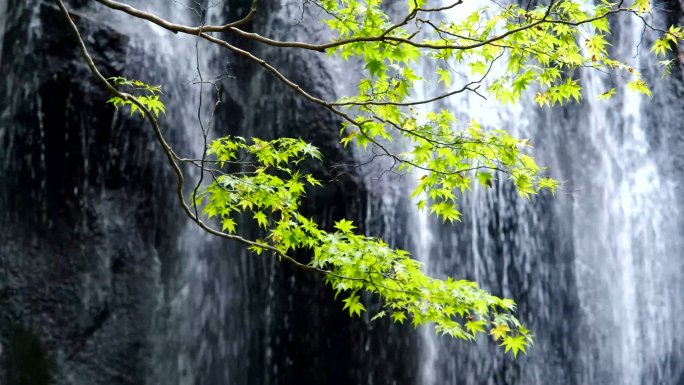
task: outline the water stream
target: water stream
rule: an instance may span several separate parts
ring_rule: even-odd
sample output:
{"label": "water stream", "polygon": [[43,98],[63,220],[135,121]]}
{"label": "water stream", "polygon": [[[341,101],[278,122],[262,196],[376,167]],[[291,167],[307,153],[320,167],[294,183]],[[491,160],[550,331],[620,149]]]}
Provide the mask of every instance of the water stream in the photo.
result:
{"label": "water stream", "polygon": [[[15,380],[28,369],[9,365],[25,355],[53,370],[56,384],[348,384],[673,384],[684,383],[684,325],[677,319],[684,311],[683,177],[681,71],[661,80],[646,37],[632,65],[641,70],[654,92],[653,99],[624,90],[624,79],[582,69],[576,73],[586,94],[582,102],[541,110],[527,98],[513,107],[465,93],[436,106],[452,110],[462,126],[473,117],[486,129],[503,128],[532,141],[531,153],[566,189],[554,197],[542,193],[527,203],[502,176],[489,190],[476,189],[458,201],[463,221],[450,226],[415,210],[407,195],[420,174],[399,178],[381,161],[341,179],[330,190],[310,192],[304,206],[327,228],[341,218],[353,219],[368,235],[381,237],[391,246],[410,250],[434,276],[472,279],[494,294],[517,300],[519,317],[536,335],[536,346],[515,361],[487,337],[471,343],[434,336],[433,329],[368,320],[381,308],[366,298],[368,313],[351,320],[319,277],[298,271],[267,256],[255,256],[240,246],[208,237],[185,219],[172,194],[175,179],[143,120],[106,109],[106,94],[94,84],[53,4],[39,1],[0,0],[0,160],[0,236],[0,380]],[[197,86],[187,83],[196,76],[195,37],[174,34],[96,4],[73,1],[70,7],[99,68],[108,76],[121,75],[163,85],[168,109],[162,120],[165,138],[184,156],[198,156],[203,145],[197,119]],[[326,182],[337,175],[329,167],[366,159],[369,155],[339,148],[339,123],[328,112],[313,107],[266,72],[228,51],[200,44],[200,65],[205,75],[232,74],[222,85],[222,104],[211,135],[303,137],[323,149],[325,163],[306,166]],[[331,64],[324,56],[242,42],[236,42],[272,64],[313,95],[332,100],[352,91],[359,72],[346,63]],[[295,40],[328,40],[321,28],[300,22],[300,2],[261,2],[254,28],[266,36]],[[631,59],[642,36],[638,20],[613,19],[615,56]],[[179,23],[196,24],[196,15],[175,1],[131,1],[127,3]],[[231,0],[212,7],[207,18],[214,24],[246,15],[252,0]],[[213,90],[207,86],[202,114],[206,122],[213,103]],[[616,86],[619,92],[609,101],[597,101],[595,96]],[[450,14],[456,18],[477,6],[466,2]],[[245,237],[260,238],[259,230],[245,225]],[[29,335],[34,344],[16,344],[17,336]],[[188,189],[199,174],[188,167]]]}
{"label": "water stream", "polygon": [[[469,95],[450,100],[444,104],[459,113],[462,123],[473,117],[491,130],[502,127],[523,138],[532,138],[532,154],[557,179],[565,182],[565,191],[556,197],[540,196],[527,203],[500,182],[490,191],[479,190],[460,201],[465,222],[445,227],[419,213],[418,253],[434,274],[471,278],[497,294],[517,300],[520,316],[537,335],[537,346],[516,362],[502,358],[489,341],[478,341],[476,348],[425,332],[423,342],[422,384],[534,383],[629,384],[675,383],[681,381],[682,369],[673,369],[671,357],[682,357],[681,326],[676,322],[684,301],[684,264],[682,256],[680,208],[676,198],[678,181],[664,175],[662,162],[674,162],[676,158],[662,153],[668,149],[655,145],[654,114],[643,115],[644,109],[658,108],[664,116],[679,113],[661,104],[664,98],[652,100],[624,89],[610,101],[598,101],[596,96],[614,87],[624,87],[624,80],[584,68],[574,76],[581,78],[585,94],[581,104],[566,108],[556,107],[541,111],[527,98],[515,108]],[[649,42],[643,41],[640,57],[632,60],[643,31],[638,19],[620,18],[612,54],[629,59],[634,68],[644,68],[649,84],[660,81],[656,73],[657,61],[644,51]],[[459,10],[451,16],[468,15],[468,11]]]}

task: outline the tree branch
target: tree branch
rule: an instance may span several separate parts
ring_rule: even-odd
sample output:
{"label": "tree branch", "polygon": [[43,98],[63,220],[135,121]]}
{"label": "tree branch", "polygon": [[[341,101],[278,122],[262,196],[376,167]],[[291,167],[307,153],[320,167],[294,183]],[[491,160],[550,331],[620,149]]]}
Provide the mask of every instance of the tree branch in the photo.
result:
{"label": "tree branch", "polygon": [[[162,134],[157,121],[151,111],[134,96],[120,91],[113,87],[98,70],[88,52],[77,28],[61,0],[55,0],[77,42],[79,50],[93,75],[106,88],[108,92],[126,101],[130,101],[140,109],[150,123],[157,139],[177,177],[176,192],[180,205],[187,216],[201,228],[212,235],[239,242],[247,246],[260,248],[271,252],[298,267],[307,270],[317,272],[344,280],[361,281],[373,284],[365,278],[358,278],[339,275],[327,270],[301,263],[279,249],[273,246],[252,241],[236,235],[227,234],[212,228],[204,223],[200,218],[196,216],[185,202],[183,193],[184,179],[183,173],[176,162],[177,156],[165,140]],[[419,296],[419,293],[398,290],[384,286],[380,286],[387,290]]]}

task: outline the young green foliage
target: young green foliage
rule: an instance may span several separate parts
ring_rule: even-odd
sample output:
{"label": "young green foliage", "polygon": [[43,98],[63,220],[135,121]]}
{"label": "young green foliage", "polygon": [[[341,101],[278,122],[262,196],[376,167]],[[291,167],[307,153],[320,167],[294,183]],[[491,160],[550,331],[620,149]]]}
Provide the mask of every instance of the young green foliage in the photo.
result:
{"label": "young green foliage", "polygon": [[[475,339],[477,332],[484,332],[489,323],[520,325],[509,312],[516,307],[512,301],[495,297],[478,288],[474,282],[449,280],[443,281],[425,276],[420,263],[410,258],[408,252],[391,248],[379,239],[353,233],[356,228],[351,221],[343,219],[334,223],[335,232],[324,231],[310,218],[304,217],[299,211],[301,200],[307,189],[321,184],[313,176],[301,173],[297,166],[306,159],[321,159],[318,149],[298,139],[281,138],[269,142],[253,138],[253,144],[247,144],[243,138],[225,137],[214,141],[209,145],[208,154],[212,155],[215,168],[206,167],[216,178],[190,197],[191,204],[203,206],[202,212],[209,218],[219,217],[224,224],[229,221],[228,231],[235,231],[236,216],[242,216],[243,220],[252,220],[267,231],[266,239],[257,243],[273,246],[284,253],[299,249],[309,250],[313,256],[310,266],[327,271],[326,280],[338,293],[351,292],[342,302],[351,315],[360,316],[366,309],[360,301],[359,291],[368,291],[379,296],[387,309],[376,315],[374,319],[380,318],[389,312],[395,322],[403,322],[410,314],[415,326],[433,322],[439,332],[463,339]],[[476,323],[463,324],[469,314],[477,315],[481,320]],[[231,162],[239,162],[244,167],[229,173]],[[253,246],[252,250],[261,254],[260,246]]]}
{"label": "young green foliage", "polygon": [[[383,11],[383,0],[313,0],[324,11],[322,21],[335,36],[323,49],[330,56],[361,61],[365,77],[357,84],[357,94],[335,102],[318,102],[344,119],[340,144],[375,149],[397,161],[399,172],[422,172],[411,198],[417,198],[417,207],[453,224],[461,215],[457,208],[457,196],[474,188],[491,189],[498,178],[512,181],[520,196],[528,199],[542,189],[554,193],[560,183],[545,176],[530,154],[530,139],[518,139],[501,129],[484,129],[473,119],[465,124],[457,122],[451,111],[427,109],[420,113],[412,108],[464,92],[475,92],[486,77],[490,77],[488,93],[503,105],[518,103],[526,91],[535,92],[534,100],[541,108],[582,101],[582,82],[568,71],[581,67],[620,72],[629,79],[626,89],[651,96],[650,89],[633,67],[611,56],[609,15],[621,13],[641,19],[649,28],[662,34],[651,49],[655,56],[668,56],[683,37],[682,28],[655,29],[642,18],[651,11],[649,0],[637,0],[629,6],[605,1],[593,6],[581,0],[555,0],[530,10],[517,5],[483,7],[459,20],[430,19],[435,13],[459,8],[460,0],[445,6],[437,1],[409,0],[402,17],[394,21]],[[267,248],[281,257],[294,250],[307,250],[312,257],[308,267],[325,272],[327,281],[338,294],[347,293],[343,307],[352,317],[366,311],[359,293],[365,291],[377,294],[386,309],[373,316],[372,321],[390,315],[395,323],[410,319],[415,326],[433,323],[438,333],[473,341],[479,332],[490,335],[515,356],[533,344],[533,337],[511,313],[516,303],[491,295],[472,282],[452,279],[440,280],[426,276],[420,263],[410,258],[408,252],[392,248],[377,238],[356,234],[352,221],[338,220],[331,231],[322,230],[313,219],[300,214],[301,199],[308,189],[323,184],[312,175],[302,174],[298,167],[302,161],[322,159],[318,148],[299,139],[281,138],[267,142],[258,138],[224,137],[209,143],[207,153],[214,165],[201,167],[213,177],[190,197],[190,202],[209,218],[217,217],[223,232],[238,233],[238,223],[251,221],[265,232],[265,240],[256,240],[249,249],[259,254]],[[149,93],[136,99],[157,115],[166,110],[156,94],[161,88],[117,77],[109,79],[117,86],[128,86]],[[413,100],[415,85],[437,79],[434,89],[446,88],[445,93],[428,100]],[[401,155],[389,152],[385,144],[400,138],[412,147]],[[130,101],[115,97],[109,100],[114,106],[131,104],[131,115],[139,108]],[[619,91],[613,88],[596,97],[606,100]],[[419,68],[433,68],[435,73],[419,75]],[[668,73],[674,59],[661,61]]]}
{"label": "young green foliage", "polygon": [[[165,108],[163,104],[159,99],[159,95],[156,95],[157,92],[163,94],[161,90],[161,85],[157,86],[150,86],[138,80],[130,80],[120,77],[112,77],[107,80],[113,81],[114,86],[119,86],[123,85],[132,87],[136,90],[148,91],[151,95],[147,96],[143,95],[135,97],[137,99],[158,117],[160,111],[165,114]],[[129,100],[125,100],[115,96],[107,101],[107,103],[112,103],[118,111],[118,104],[123,106],[130,105],[132,115],[138,110],[144,118],[144,112],[138,108],[139,107]]]}
{"label": "young green foliage", "polygon": [[[529,10],[516,5],[481,8],[460,20],[448,20],[437,23],[426,20],[442,3],[409,0],[404,21],[391,19],[382,9],[382,0],[324,0],[318,2],[328,13],[324,21],[336,35],[333,41],[340,44],[328,50],[328,55],[337,55],[345,60],[355,57],[364,61],[368,76],[359,83],[357,95],[339,100],[337,105],[347,108],[354,118],[344,124],[351,132],[341,141],[346,145],[353,141],[365,148],[370,144],[384,149],[382,143],[402,136],[413,144],[411,151],[397,155],[387,153],[400,163],[399,170],[421,169],[424,173],[411,197],[418,198],[417,206],[452,223],[461,215],[456,206],[456,190],[464,194],[476,181],[484,188],[492,187],[495,173],[505,173],[515,185],[520,195],[528,199],[542,189],[555,190],[559,185],[556,180],[540,176],[541,169],[526,152],[530,139],[516,139],[503,130],[484,131],[474,120],[460,130],[452,114],[445,110],[418,113],[410,106],[418,104],[410,97],[416,82],[426,82],[418,73],[418,64],[423,68],[435,68],[435,78],[449,90],[459,70],[469,67],[470,78],[459,92],[467,92],[491,72],[495,62],[503,58],[506,69],[494,79],[488,89],[491,95],[503,104],[518,102],[524,92],[533,87],[537,90],[534,100],[542,107],[582,100],[581,80],[568,75],[567,71],[582,67],[623,71],[633,79],[626,85],[629,90],[652,96],[640,74],[630,66],[610,57],[610,44],[606,41],[611,30],[606,15],[622,12],[639,16],[651,12],[649,0],[638,0],[627,8],[620,8],[622,4],[603,2],[591,7],[583,1],[561,0]],[[384,297],[391,307],[403,311],[394,319],[403,321],[404,310],[413,315],[414,323],[435,322],[439,331],[459,337],[472,338],[489,326],[491,334],[516,356],[533,340],[527,329],[514,322],[515,329],[509,328],[509,321],[496,313],[496,306],[506,311],[513,308],[490,297],[485,302],[444,302],[433,308],[421,306],[434,300],[435,294],[446,299],[452,282],[436,281],[419,274],[419,264],[407,262],[407,266],[396,272],[411,271],[410,278],[398,278],[403,288],[424,293],[409,304],[391,295]],[[330,253],[324,260],[344,265],[343,274],[364,272],[376,282],[387,275],[383,270],[375,274],[368,270],[368,263],[383,265],[383,260],[370,259],[356,271],[350,268],[351,259],[339,261]],[[682,38],[681,28],[672,26],[654,45],[651,51],[662,55]],[[465,323],[465,329],[450,318],[454,311],[461,315],[471,312],[480,316],[479,320]],[[337,288],[358,290],[360,286],[329,278]],[[416,38],[421,27],[432,30],[433,37]],[[601,99],[609,98],[617,91],[613,88],[597,97]],[[386,295],[388,289],[371,286],[371,291]],[[344,241],[359,241],[343,230]],[[484,312],[483,303],[488,303],[493,313]],[[441,287],[437,292],[424,289],[433,285]],[[391,282],[382,281],[383,286],[394,288]],[[488,322],[492,315],[500,321]],[[411,29],[410,20],[415,20],[415,28]]]}

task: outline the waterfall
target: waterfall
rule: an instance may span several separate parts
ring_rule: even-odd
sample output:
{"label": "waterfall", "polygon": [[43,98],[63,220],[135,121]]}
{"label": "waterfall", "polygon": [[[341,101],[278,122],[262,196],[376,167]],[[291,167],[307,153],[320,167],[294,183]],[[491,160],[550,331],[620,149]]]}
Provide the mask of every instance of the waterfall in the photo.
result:
{"label": "waterfall", "polygon": [[[681,210],[676,198],[677,181],[667,178],[662,170],[668,167],[657,154],[658,150],[652,143],[655,121],[642,111],[654,105],[644,96],[624,91],[619,99],[603,105],[599,102],[590,102],[586,135],[596,149],[589,161],[589,167],[574,174],[575,178],[586,181],[585,203],[576,198],[573,207],[579,222],[574,229],[576,278],[583,321],[595,341],[595,347],[583,346],[586,353],[582,365],[589,369],[585,379],[599,378],[623,384],[653,383],[675,381],[681,373],[668,373],[665,367],[669,355],[680,356],[683,350],[678,344],[683,329],[676,316],[682,312],[684,266],[681,257],[684,251],[680,238],[682,223],[676,220]],[[632,58],[641,39],[642,23],[634,17],[620,23],[620,33],[615,43],[616,53],[623,57]],[[645,41],[633,65],[652,75],[646,80],[651,84],[672,79],[659,80],[656,60],[646,52],[649,41]],[[603,77],[583,73],[589,94],[596,95],[611,88],[609,80]],[[668,114],[667,107],[659,106],[664,114]]]}
{"label": "waterfall", "polygon": [[[683,182],[681,68],[661,81],[651,53],[648,32],[634,63],[654,91],[653,99],[625,91],[622,78],[614,78],[619,92],[609,101],[597,101],[595,96],[613,87],[606,75],[582,69],[577,72],[586,95],[580,104],[540,109],[526,99],[512,108],[471,94],[455,97],[436,106],[452,110],[462,126],[474,116],[485,128],[503,128],[532,141],[531,155],[565,186],[566,192],[523,200],[503,178],[486,190],[478,188],[458,200],[463,222],[450,226],[416,210],[408,195],[419,174],[402,177],[384,172],[390,165],[381,161],[351,171],[325,189],[311,189],[303,210],[328,229],[340,218],[352,220],[368,235],[381,237],[393,247],[409,250],[435,276],[471,279],[496,295],[517,300],[519,317],[536,335],[536,346],[514,360],[485,335],[473,344],[435,336],[433,329],[391,323],[387,318],[369,322],[380,306],[365,296],[367,314],[351,319],[319,276],[296,270],[265,254],[258,257],[236,244],[212,238],[187,221],[173,194],[176,179],[143,119],[113,110],[80,57],[55,5],[47,1],[0,0],[0,382],[10,384],[30,372],[35,385],[50,377],[55,384],[338,384],[678,384],[684,382],[684,327],[676,318],[684,312]],[[186,83],[196,75],[195,37],[170,32],[92,2],[67,2],[97,67],[107,76],[124,76],[162,85],[168,114],[160,119],[164,135],[179,156],[198,156],[203,145],[196,116],[198,87]],[[325,161],[304,166],[319,179],[329,182],[339,174],[332,166],[367,159],[368,153],[356,153],[339,145],[340,122],[323,109],[313,106],[253,63],[227,51],[200,42],[200,65],[205,75],[218,75],[227,67],[233,77],[221,82],[222,100],[211,136],[301,137],[322,149]],[[270,47],[223,34],[224,38],[264,59],[312,94],[329,101],[353,92],[359,73],[349,64],[326,59],[324,54]],[[253,24],[244,28],[269,37],[307,41],[328,39],[314,10],[305,14],[312,23],[300,23],[302,2],[261,1]],[[613,21],[615,56],[631,59],[642,34],[638,20],[623,16]],[[127,0],[129,4],[177,23],[197,25],[196,15],[178,2]],[[231,0],[218,3],[207,15],[212,24],[242,18],[253,1]],[[206,86],[202,114],[206,122],[216,94]],[[186,196],[198,178],[198,172],[187,166]],[[264,233],[244,223],[242,235],[256,240]],[[448,15],[455,18],[476,5],[465,2]]]}
{"label": "waterfall", "polygon": [[[668,95],[655,95],[653,100],[627,91],[621,78],[614,85],[606,74],[583,68],[574,77],[581,78],[585,96],[580,104],[541,110],[527,97],[514,107],[484,100],[473,94],[448,99],[441,108],[448,107],[464,125],[471,117],[490,129],[505,128],[519,137],[530,138],[535,148],[531,154],[558,180],[565,181],[565,191],[552,198],[545,194],[525,203],[503,180],[487,191],[477,188],[459,201],[464,223],[444,225],[422,213],[413,214],[420,226],[415,235],[416,254],[433,275],[472,279],[495,294],[518,301],[520,318],[537,334],[536,346],[514,361],[482,336],[474,345],[435,336],[433,330],[426,330],[423,335],[422,384],[515,384],[522,383],[634,384],[679,383],[684,369],[675,361],[682,358],[681,335],[683,327],[676,321],[684,300],[684,267],[677,190],[679,182],[663,174],[676,157],[663,155],[654,143],[654,113],[646,119],[642,110],[655,107],[669,115],[664,103]],[[611,54],[618,58],[632,58],[641,39],[642,26],[638,20],[625,15],[612,22],[616,33]],[[639,57],[629,64],[643,69],[649,85],[677,80],[672,78],[659,79],[656,60],[647,51],[650,46],[645,37]],[[597,101],[597,95],[617,86],[620,93],[609,101]],[[472,12],[461,4],[448,15],[457,19]],[[681,122],[670,126],[675,131],[681,128]],[[660,92],[670,92],[667,87],[657,86]]]}

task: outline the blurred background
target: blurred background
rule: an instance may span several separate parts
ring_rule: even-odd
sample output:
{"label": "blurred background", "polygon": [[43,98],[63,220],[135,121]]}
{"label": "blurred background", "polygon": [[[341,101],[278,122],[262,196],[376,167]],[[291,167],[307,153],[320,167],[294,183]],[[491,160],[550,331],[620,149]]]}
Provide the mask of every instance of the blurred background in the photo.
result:
{"label": "blurred background", "polygon": [[[336,178],[341,169],[333,165],[362,163],[370,154],[339,145],[339,120],[301,98],[268,73],[228,51],[199,42],[200,63],[205,75],[230,75],[220,83],[222,96],[212,135],[274,138],[282,136],[301,137],[322,149],[324,162],[307,166],[319,180],[338,180],[307,195],[304,209],[327,229],[338,219],[353,219],[360,231],[412,252],[435,276],[475,280],[485,289],[518,302],[518,317],[536,334],[535,347],[515,361],[489,338],[472,343],[435,337],[433,329],[391,323],[389,319],[368,321],[381,308],[368,297],[363,317],[351,319],[319,276],[296,270],[267,255],[253,255],[240,245],[207,236],[188,220],[175,200],[175,177],[143,118],[115,112],[106,93],[90,74],[56,5],[48,0],[0,0],[0,384],[166,384],[196,385],[213,384],[684,384],[684,197],[684,93],[681,57],[662,81],[662,68],[648,51],[656,36],[644,33],[638,18],[611,17],[613,55],[640,69],[653,92],[653,99],[624,90],[624,79],[578,68],[584,93],[583,101],[540,110],[529,97],[514,107],[465,95],[441,102],[438,108],[450,108],[462,123],[474,118],[488,129],[503,128],[531,141],[533,157],[555,178],[564,182],[564,193],[522,200],[504,177],[489,190],[478,189],[459,200],[463,222],[449,226],[418,212],[408,198],[415,178],[381,173],[389,166],[379,161]],[[197,121],[196,38],[174,34],[91,1],[70,0],[67,5],[98,68],[106,76],[123,76],[163,86],[167,115],[160,120],[165,137],[180,156],[197,157],[202,151],[201,131]],[[221,37],[263,58],[313,95],[330,100],[350,94],[360,77],[360,69],[313,52],[274,48],[226,35]],[[245,29],[282,40],[327,41],[314,8],[304,0],[262,0],[257,14]],[[131,0],[127,3],[177,23],[198,25],[197,15],[173,0]],[[248,13],[252,0],[223,0],[208,10],[206,23],[217,24],[239,19]],[[681,1],[656,2],[654,25],[683,25]],[[449,16],[457,19],[485,2],[456,7]],[[608,101],[597,102],[596,96],[616,86],[620,92]],[[206,89],[203,113],[208,116],[216,91]],[[243,235],[256,238],[260,231],[244,224]],[[402,10],[405,2],[387,1],[391,9]],[[188,181],[195,181],[199,173],[187,167]]]}

